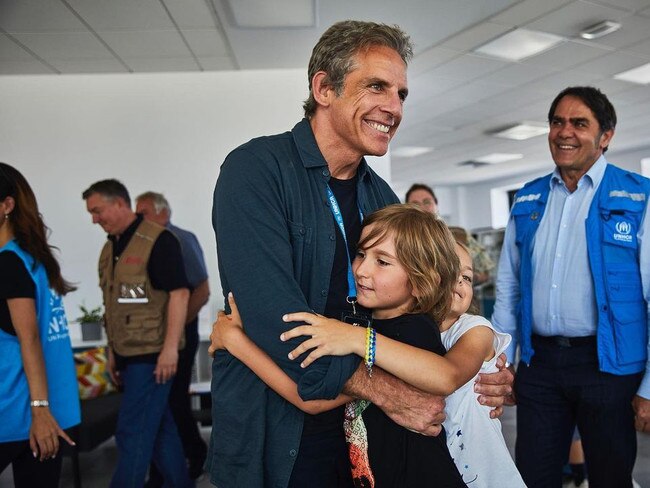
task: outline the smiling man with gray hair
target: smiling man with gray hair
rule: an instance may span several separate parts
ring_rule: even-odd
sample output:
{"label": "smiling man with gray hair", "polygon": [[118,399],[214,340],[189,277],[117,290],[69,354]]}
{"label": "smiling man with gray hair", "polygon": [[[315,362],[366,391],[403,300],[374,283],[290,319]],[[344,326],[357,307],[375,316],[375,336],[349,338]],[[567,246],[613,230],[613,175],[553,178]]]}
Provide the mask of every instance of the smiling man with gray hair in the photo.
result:
{"label": "smiling man with gray hair", "polygon": [[[280,334],[292,326],[283,322],[282,314],[311,310],[329,317],[355,319],[360,308],[353,305],[356,290],[349,263],[356,252],[363,217],[375,210],[399,201],[393,191],[367,164],[365,155],[384,155],[403,118],[403,103],[408,93],[406,70],[413,51],[409,37],[397,26],[350,20],[336,23],[325,31],[313,50],[308,69],[309,97],[303,106],[305,118],[284,134],[257,138],[233,150],[222,165],[214,194],[213,216],[222,289],[235,295],[247,333],[297,384],[302,399],[334,398],[341,392],[371,401],[399,425],[430,435],[440,434],[445,399],[425,393],[378,369],[369,380],[365,367],[355,356],[324,357],[305,370],[286,356],[300,340],[280,341]],[[343,425],[343,406],[315,415],[305,414],[269,389],[244,364],[226,351],[220,350],[215,355],[212,381],[213,427],[208,464],[214,485],[226,487],[352,488],[353,484]],[[500,407],[512,376],[505,370],[498,378],[497,397],[486,398]]]}

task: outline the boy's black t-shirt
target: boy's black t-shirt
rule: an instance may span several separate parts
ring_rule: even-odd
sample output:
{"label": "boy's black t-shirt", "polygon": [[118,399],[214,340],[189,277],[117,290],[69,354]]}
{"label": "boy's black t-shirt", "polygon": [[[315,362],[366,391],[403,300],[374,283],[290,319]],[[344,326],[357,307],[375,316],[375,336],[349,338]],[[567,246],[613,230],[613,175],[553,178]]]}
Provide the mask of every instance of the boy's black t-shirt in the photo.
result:
{"label": "boy's black t-shirt", "polygon": [[[449,452],[446,443],[446,436],[444,430],[436,437],[421,435],[398,425],[379,408],[372,403],[362,414],[368,437],[368,456],[377,487],[408,488],[419,486],[466,488]],[[383,320],[373,319],[373,326],[378,333],[395,340],[442,355],[446,353],[441,341],[438,325],[428,316],[421,314],[406,314],[399,317]]]}

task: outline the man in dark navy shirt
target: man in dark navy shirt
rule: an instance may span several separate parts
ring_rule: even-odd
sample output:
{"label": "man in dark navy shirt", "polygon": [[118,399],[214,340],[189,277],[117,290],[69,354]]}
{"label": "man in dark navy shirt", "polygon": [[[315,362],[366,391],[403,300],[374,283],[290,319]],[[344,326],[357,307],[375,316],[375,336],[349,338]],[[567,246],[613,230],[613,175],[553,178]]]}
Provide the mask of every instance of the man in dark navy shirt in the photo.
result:
{"label": "man in dark navy shirt", "polygon": [[[305,118],[288,133],[254,139],[234,150],[222,165],[214,194],[213,223],[216,235],[220,276],[224,293],[233,291],[248,335],[296,382],[302,399],[333,398],[342,392],[372,401],[397,423],[427,435],[438,435],[443,418],[444,400],[415,389],[378,369],[371,380],[357,357],[324,357],[305,370],[286,356],[297,344],[298,339],[281,343],[279,334],[295,325],[282,322],[285,313],[309,310],[337,318],[352,311],[348,299],[354,292],[354,280],[348,281],[348,263],[354,256],[363,216],[399,200],[389,186],[366,163],[364,155],[383,156],[402,119],[402,105],[407,95],[406,64],[413,54],[409,37],[396,26],[346,20],[330,26],[314,48],[308,70],[310,93],[304,105]],[[213,366],[213,429],[207,463],[213,485],[226,487],[331,488],[352,486],[344,436],[342,411],[338,409],[315,416],[306,415],[268,389],[249,369],[225,351],[217,351]],[[506,371],[497,381],[497,396],[488,401],[500,407],[513,377]]]}

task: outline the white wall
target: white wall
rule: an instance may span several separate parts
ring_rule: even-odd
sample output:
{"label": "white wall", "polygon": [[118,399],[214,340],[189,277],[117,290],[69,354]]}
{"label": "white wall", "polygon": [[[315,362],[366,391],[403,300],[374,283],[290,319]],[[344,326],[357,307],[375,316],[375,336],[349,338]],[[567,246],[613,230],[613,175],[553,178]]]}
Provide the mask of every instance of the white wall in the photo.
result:
{"label": "white wall", "polygon": [[553,170],[552,161],[551,161],[547,170],[528,174],[481,183],[473,185],[467,185],[464,189],[466,195],[471,195],[472,204],[470,209],[463,215],[463,226],[470,229],[489,227],[493,226],[492,215],[492,209],[491,192],[493,188],[505,187],[524,183]]}
{"label": "white wall", "polygon": [[457,204],[458,200],[458,194],[460,187],[446,187],[432,187],[436,195],[438,202],[438,211],[441,217],[450,225],[461,225],[459,222],[459,209]]}
{"label": "white wall", "polygon": [[650,146],[647,147],[625,151],[616,151],[615,148],[609,150],[606,154],[606,156],[610,162],[620,167],[634,172],[641,173],[641,160],[650,157]]}
{"label": "white wall", "polygon": [[106,235],[100,227],[92,225],[80,193],[95,181],[115,176],[128,187],[132,198],[147,190],[163,191],[173,208],[173,222],[196,233],[205,252],[212,292],[210,307],[204,307],[203,317],[211,316],[223,305],[216,264],[215,242],[211,224],[212,193],[220,164],[231,149],[254,136],[287,131],[302,117],[301,103],[307,95],[306,70],[300,70],[124,75],[0,76],[0,160],[16,166],[27,178],[36,193],[41,212],[52,231],[50,242],[59,247],[64,277],[78,283],[79,289],[65,299],[69,320],[78,317],[77,305],[83,302],[90,306],[101,304],[101,297],[97,285],[96,262]]}

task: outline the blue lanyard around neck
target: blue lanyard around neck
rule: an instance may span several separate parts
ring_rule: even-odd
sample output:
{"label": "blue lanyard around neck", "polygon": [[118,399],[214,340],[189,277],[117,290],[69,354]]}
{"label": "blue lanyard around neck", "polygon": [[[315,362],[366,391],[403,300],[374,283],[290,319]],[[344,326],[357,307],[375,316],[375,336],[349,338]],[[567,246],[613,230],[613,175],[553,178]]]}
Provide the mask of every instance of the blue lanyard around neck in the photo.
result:
{"label": "blue lanyard around neck", "polygon": [[[347,260],[347,272],[348,292],[347,301],[354,306],[357,297],[355,280],[353,275],[348,243],[343,219],[340,207],[333,192],[332,191],[329,185],[327,185],[327,192],[330,203],[330,208],[334,218],[341,232],[345,245],[345,249]],[[360,220],[363,221],[363,213],[359,207]]]}

